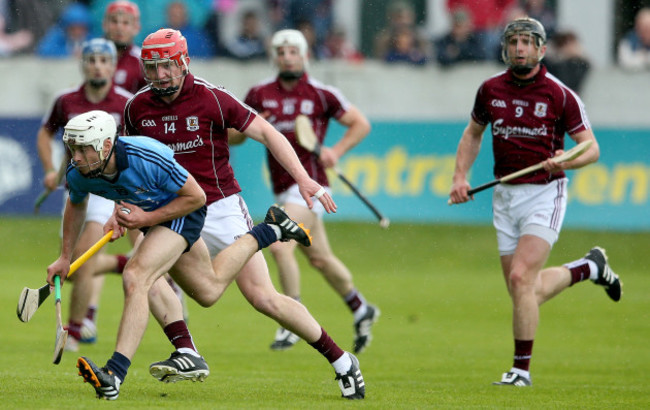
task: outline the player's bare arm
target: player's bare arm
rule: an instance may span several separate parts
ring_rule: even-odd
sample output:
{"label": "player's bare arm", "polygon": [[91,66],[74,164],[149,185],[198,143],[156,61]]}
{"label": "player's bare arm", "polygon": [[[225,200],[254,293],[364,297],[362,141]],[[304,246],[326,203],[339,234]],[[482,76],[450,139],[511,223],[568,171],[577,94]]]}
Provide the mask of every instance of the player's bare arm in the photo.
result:
{"label": "player's bare arm", "polygon": [[247,136],[265,145],[278,161],[293,178],[299,186],[301,194],[310,209],[314,206],[311,197],[315,196],[321,202],[328,213],[336,212],[336,204],[328,193],[315,181],[308,175],[287,139],[268,122],[257,115],[255,118],[244,132]]}
{"label": "player's bare arm", "polygon": [[54,133],[42,126],[37,133],[37,149],[39,157],[45,173],[43,183],[45,187],[50,190],[56,189],[57,185],[57,173],[52,158],[52,150],[51,143],[54,137]]}
{"label": "player's bare arm", "polygon": [[457,149],[455,170],[454,172],[450,194],[451,203],[461,203],[466,202],[471,198],[466,194],[470,188],[467,175],[479,152],[483,136],[486,126],[478,123],[471,118],[463,133]]}
{"label": "player's bare arm", "polygon": [[[591,129],[587,129],[570,136],[578,144],[585,141],[593,140],[594,142],[587,151],[573,160],[560,163],[555,162],[551,157],[544,164],[544,168],[547,172],[552,173],[568,170],[581,168],[592,163],[596,162],[599,158],[600,153],[599,146]],[[557,150],[554,155],[555,156],[561,155],[565,150]]]}
{"label": "player's bare arm", "polygon": [[204,205],[206,201],[206,197],[203,190],[192,176],[188,174],[188,178],[182,188],[176,192],[178,196],[167,204],[155,210],[148,212],[135,205],[123,202],[119,203],[120,211],[114,214],[118,224],[129,229],[133,229],[154,226],[167,221],[179,218],[192,212]]}
{"label": "player's bare arm", "polygon": [[227,129],[228,135],[228,143],[230,146],[234,146],[239,145],[245,142],[246,138],[247,138],[245,134],[231,128]]}
{"label": "player's bare arm", "polygon": [[84,223],[88,198],[77,204],[72,203],[68,197],[65,206],[63,220],[63,235],[61,243],[61,250],[59,258],[47,268],[47,281],[50,285],[54,285],[53,277],[56,275],[60,276],[62,285],[69,271],[74,249]]}
{"label": "player's bare arm", "polygon": [[324,146],[321,148],[320,161],[326,168],[330,168],[336,166],[340,158],[357,145],[369,134],[371,126],[368,120],[356,107],[352,106],[349,110],[338,119],[338,122],[347,128],[343,136],[335,145],[330,148]]}

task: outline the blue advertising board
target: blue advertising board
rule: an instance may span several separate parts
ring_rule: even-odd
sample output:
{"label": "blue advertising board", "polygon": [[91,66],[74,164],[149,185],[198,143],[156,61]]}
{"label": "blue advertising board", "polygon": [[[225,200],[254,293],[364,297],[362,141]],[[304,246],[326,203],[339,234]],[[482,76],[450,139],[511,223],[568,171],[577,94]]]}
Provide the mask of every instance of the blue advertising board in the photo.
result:
{"label": "blue advertising board", "polygon": [[[419,223],[436,223],[491,224],[491,190],[475,195],[475,201],[448,207],[447,202],[455,160],[455,151],[465,123],[417,122],[393,122],[373,121],[371,134],[339,163],[339,169],[392,221]],[[601,158],[597,163],[576,171],[570,171],[569,205],[564,226],[601,230],[650,230],[650,129],[608,129],[596,128],[595,132],[601,148]],[[37,156],[35,141],[40,119],[15,119],[0,119],[0,214],[31,214],[36,196],[41,192],[43,171]],[[265,148],[257,142],[248,141],[231,149],[232,163],[252,215],[259,220],[273,200],[268,180]],[[340,208],[336,214],[325,216],[330,220],[353,220],[372,221],[375,217],[353,193],[331,172],[329,176],[334,198]],[[473,187],[492,180],[491,138],[488,130],[469,179]],[[45,214],[59,214],[61,207],[61,191],[57,191],[43,204],[41,212]],[[342,127],[332,123],[326,142],[330,144],[342,135]],[[575,144],[567,138],[566,148]]]}

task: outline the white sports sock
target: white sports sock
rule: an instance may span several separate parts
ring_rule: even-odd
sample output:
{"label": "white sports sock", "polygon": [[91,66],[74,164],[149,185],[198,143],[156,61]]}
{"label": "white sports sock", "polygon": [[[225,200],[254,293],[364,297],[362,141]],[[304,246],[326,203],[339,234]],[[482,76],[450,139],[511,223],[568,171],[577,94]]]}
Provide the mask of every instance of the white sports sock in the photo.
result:
{"label": "white sports sock", "polygon": [[513,367],[514,368],[511,368],[510,372],[518,374],[518,375],[526,378],[529,380],[531,379],[530,374],[530,372],[525,370]]}
{"label": "white sports sock", "polygon": [[271,224],[268,224],[273,230],[275,233],[278,241],[279,240],[281,239],[281,230],[279,226]]}
{"label": "white sports sock", "polygon": [[598,268],[597,264],[593,261],[587,259],[586,262],[588,263],[590,270],[590,274],[589,279],[593,281],[596,281],[598,277]]}
{"label": "white sports sock", "polygon": [[181,348],[177,349],[178,352],[192,355],[196,357],[201,357],[197,352],[189,348]]}
{"label": "white sports sock", "polygon": [[336,373],[339,374],[346,374],[350,369],[352,365],[352,362],[350,357],[348,353],[344,351],[344,354],[338,359],[332,363],[331,363],[334,368]]}

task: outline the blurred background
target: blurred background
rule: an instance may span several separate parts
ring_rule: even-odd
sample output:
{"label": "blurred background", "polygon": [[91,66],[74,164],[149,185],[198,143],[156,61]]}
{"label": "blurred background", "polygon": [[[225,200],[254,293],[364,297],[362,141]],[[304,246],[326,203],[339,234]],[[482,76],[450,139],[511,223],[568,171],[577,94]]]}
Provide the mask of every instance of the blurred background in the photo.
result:
{"label": "blurred background", "polygon": [[[499,36],[506,22],[524,14],[539,19],[547,29],[549,49],[544,61],[550,71],[581,95],[602,150],[600,162],[568,176],[572,179],[566,225],[592,229],[649,231],[650,149],[650,27],[650,0],[185,0],[138,0],[142,27],[134,42],[138,46],[146,35],[162,27],[177,27],[188,37],[191,71],[216,85],[223,85],[241,99],[252,85],[275,74],[265,49],[272,33],[281,28],[297,28],[305,33],[311,48],[310,76],[340,89],[372,122],[372,133],[341,161],[340,168],[391,220],[405,222],[490,224],[491,216],[490,191],[478,194],[475,202],[455,207],[446,206],[457,144],[470,112],[478,86],[488,77],[504,69],[500,56]],[[34,201],[42,189],[43,170],[36,154],[36,134],[58,91],[82,83],[77,47],[85,38],[103,36],[102,19],[109,0],[79,1],[0,0],[0,183],[0,217],[32,215]],[[234,168],[254,217],[260,217],[272,200],[265,173],[264,156],[261,144],[247,143],[232,149]],[[374,217],[334,176],[330,179],[340,210],[332,219],[372,221]],[[471,177],[473,186],[493,179],[489,130]],[[62,205],[60,190],[46,200],[40,213],[58,216]],[[341,134],[341,129],[332,124],[326,141],[332,144]],[[51,42],[58,35],[59,44]]]}

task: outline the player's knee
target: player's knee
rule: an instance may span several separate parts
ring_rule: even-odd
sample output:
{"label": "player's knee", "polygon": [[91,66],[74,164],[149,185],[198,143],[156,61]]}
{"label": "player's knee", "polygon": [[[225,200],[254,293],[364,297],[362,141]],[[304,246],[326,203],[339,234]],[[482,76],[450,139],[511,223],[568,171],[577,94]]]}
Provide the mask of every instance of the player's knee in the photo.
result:
{"label": "player's knee", "polygon": [[309,256],[309,262],[311,266],[319,270],[321,270],[325,268],[330,262],[334,257],[332,254],[314,254]]}
{"label": "player's knee", "polygon": [[[278,306],[279,306],[277,298],[270,294],[265,292],[258,292],[253,295],[249,295],[248,299],[251,305],[259,312],[267,316],[274,317],[279,310]],[[279,298],[282,295],[276,294]]]}

